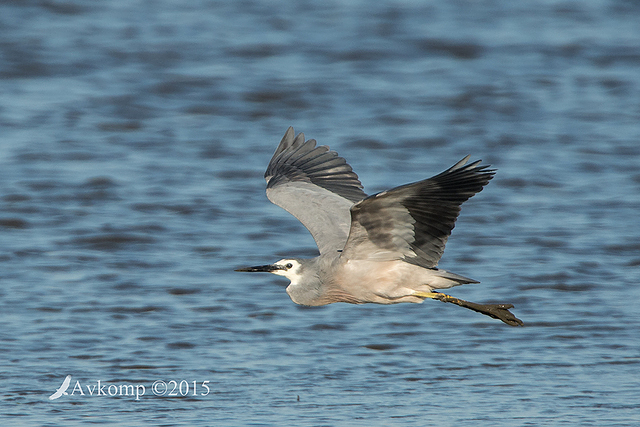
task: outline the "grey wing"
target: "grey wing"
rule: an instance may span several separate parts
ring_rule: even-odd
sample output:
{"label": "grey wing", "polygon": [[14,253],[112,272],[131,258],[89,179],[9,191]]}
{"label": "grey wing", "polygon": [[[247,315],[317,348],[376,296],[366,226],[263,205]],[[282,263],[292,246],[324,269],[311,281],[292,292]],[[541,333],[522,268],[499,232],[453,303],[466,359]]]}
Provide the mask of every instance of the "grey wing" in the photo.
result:
{"label": "grey wing", "polygon": [[305,141],[303,132],[294,137],[294,129],[289,127],[274,154],[265,173],[267,184],[267,196],[271,202],[281,207],[296,217],[311,233],[321,254],[330,251],[342,250],[348,237],[351,219],[349,210],[352,205],[366,197],[359,179],[347,162],[334,151],[330,151],[327,146],[316,146],[316,140]]}
{"label": "grey wing", "polygon": [[435,267],[443,254],[445,246],[460,212],[460,205],[475,194],[481,191],[493,176],[495,171],[479,164],[480,160],[467,165],[469,155],[449,169],[431,178],[373,195],[354,205],[351,209],[351,225],[350,234],[342,255],[344,258],[386,260],[402,259],[414,264],[429,268]]}

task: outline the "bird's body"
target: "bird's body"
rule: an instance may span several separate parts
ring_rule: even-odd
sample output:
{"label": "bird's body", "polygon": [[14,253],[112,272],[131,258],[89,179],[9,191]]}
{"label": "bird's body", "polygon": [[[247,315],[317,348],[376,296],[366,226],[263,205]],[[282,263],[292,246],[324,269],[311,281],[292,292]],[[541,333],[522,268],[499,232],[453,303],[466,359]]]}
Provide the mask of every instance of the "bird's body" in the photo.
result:
{"label": "bird's body", "polygon": [[368,196],[364,193],[360,181],[345,160],[325,146],[316,147],[315,139],[306,141],[302,133],[294,137],[293,128],[289,128],[273,156],[265,174],[268,198],[298,218],[312,234],[321,254],[313,259],[285,259],[271,265],[243,268],[236,271],[271,272],[292,280],[286,291],[295,303],[310,306],[324,305],[336,302],[392,304],[406,302],[421,303],[427,298],[453,303],[485,314],[515,326],[523,324],[507,310],[513,306],[505,304],[475,304],[437,292],[457,285],[479,282],[436,267],[460,210],[460,205],[483,188],[496,172],[476,162],[467,165],[469,156],[435,177]]}
{"label": "bird's body", "polygon": [[[406,302],[424,302],[424,297],[415,296],[415,292],[428,293],[436,289],[445,289],[462,283],[475,283],[475,281],[438,269],[428,269],[400,260],[392,260],[380,261],[347,259],[339,255],[323,255],[310,259],[281,260],[278,264],[286,265],[288,261],[294,265],[290,270],[279,270],[274,273],[290,278],[291,282],[286,291],[295,303],[310,306],[324,305],[335,302],[392,304]],[[375,287],[362,286],[363,283],[376,283]]]}

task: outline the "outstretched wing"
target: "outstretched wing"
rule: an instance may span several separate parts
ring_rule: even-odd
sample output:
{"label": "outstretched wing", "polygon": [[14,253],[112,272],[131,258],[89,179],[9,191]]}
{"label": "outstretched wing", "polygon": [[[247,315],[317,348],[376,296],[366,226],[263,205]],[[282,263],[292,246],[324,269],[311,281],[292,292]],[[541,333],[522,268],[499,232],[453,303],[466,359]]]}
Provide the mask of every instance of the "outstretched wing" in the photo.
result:
{"label": "outstretched wing", "polygon": [[449,169],[429,179],[398,187],[369,197],[351,207],[351,224],[350,233],[342,256],[351,259],[363,259],[390,260],[401,259],[414,264],[429,268],[435,267],[440,259],[460,211],[460,205],[482,189],[494,175],[495,171],[479,164],[480,160],[468,165],[469,155]]}
{"label": "outstretched wing", "polygon": [[347,162],[334,151],[330,151],[327,146],[316,146],[316,140],[305,141],[303,132],[294,137],[294,129],[289,127],[274,154],[265,173],[267,184],[267,196],[271,202],[281,207],[296,217],[311,233],[321,254],[330,251],[342,250],[348,237],[351,219],[349,210],[352,205],[366,197],[359,179]]}

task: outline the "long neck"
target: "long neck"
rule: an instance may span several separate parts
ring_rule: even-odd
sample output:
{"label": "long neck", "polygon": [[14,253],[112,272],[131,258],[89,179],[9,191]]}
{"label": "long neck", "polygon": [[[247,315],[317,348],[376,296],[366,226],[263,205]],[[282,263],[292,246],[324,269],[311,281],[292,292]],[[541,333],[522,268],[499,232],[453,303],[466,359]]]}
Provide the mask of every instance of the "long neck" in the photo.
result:
{"label": "long neck", "polygon": [[312,284],[311,285],[308,282],[304,283],[291,284],[285,289],[292,301],[298,304],[308,306],[326,305],[322,301],[320,293],[320,289]]}
{"label": "long neck", "polygon": [[294,302],[298,304],[310,306],[318,306],[325,305],[336,302],[344,302],[356,304],[362,302],[343,290],[334,282],[335,278],[333,275],[325,272],[335,272],[335,263],[338,259],[339,255],[333,258],[331,258],[325,255],[308,261],[304,274],[293,279],[291,284],[287,287],[286,291]]}
{"label": "long neck", "polygon": [[297,259],[302,264],[301,268],[295,276],[287,275],[291,282],[286,291],[292,300],[297,304],[309,306],[314,306],[327,304],[321,302],[322,299],[323,285],[318,273],[323,271],[320,261],[320,257],[310,259]]}

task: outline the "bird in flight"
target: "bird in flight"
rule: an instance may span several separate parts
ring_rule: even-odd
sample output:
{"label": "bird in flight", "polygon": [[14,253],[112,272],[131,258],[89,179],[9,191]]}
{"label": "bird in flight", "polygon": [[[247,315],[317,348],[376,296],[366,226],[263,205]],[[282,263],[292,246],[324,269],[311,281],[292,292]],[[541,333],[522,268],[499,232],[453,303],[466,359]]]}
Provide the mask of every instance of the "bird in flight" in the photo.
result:
{"label": "bird in flight", "polygon": [[468,164],[469,155],[439,175],[368,196],[356,174],[343,158],[326,146],[316,146],[315,139],[306,140],[303,133],[295,135],[293,127],[289,127],[270,161],[265,174],[267,185],[266,193],[269,200],[295,216],[312,234],[321,255],[310,259],[283,259],[273,264],[235,269],[244,272],[267,272],[286,277],[291,282],[285,290],[294,303],[309,306],[319,306],[337,302],[391,304],[407,302],[420,303],[429,298],[461,306],[500,320],[511,326],[522,326],[523,322],[510,312],[512,304],[480,304],[470,302],[439,292],[454,286],[479,282],[463,276],[436,268],[460,211],[461,204],[480,191],[492,178],[495,171],[477,161]]}

